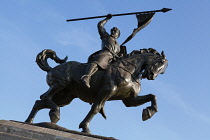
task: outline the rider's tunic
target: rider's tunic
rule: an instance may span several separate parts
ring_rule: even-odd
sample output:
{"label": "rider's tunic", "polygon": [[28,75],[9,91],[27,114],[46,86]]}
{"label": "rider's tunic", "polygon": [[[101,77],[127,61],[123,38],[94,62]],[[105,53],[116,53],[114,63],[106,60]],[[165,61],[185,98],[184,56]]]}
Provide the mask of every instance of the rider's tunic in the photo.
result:
{"label": "rider's tunic", "polygon": [[120,46],[115,39],[108,34],[105,29],[104,26],[107,21],[106,19],[101,21],[98,24],[98,30],[101,37],[102,43],[101,47],[101,51],[98,55],[92,62],[97,63],[102,69],[106,69],[109,63],[110,62],[111,62],[116,55],[120,52]]}

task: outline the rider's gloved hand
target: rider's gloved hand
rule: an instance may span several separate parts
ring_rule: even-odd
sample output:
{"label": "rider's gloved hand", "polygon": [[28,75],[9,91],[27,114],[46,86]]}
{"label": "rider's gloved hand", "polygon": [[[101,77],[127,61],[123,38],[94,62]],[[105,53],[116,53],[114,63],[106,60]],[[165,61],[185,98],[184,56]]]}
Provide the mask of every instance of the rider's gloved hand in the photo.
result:
{"label": "rider's gloved hand", "polygon": [[107,19],[111,19],[112,18],[112,14],[107,14]]}

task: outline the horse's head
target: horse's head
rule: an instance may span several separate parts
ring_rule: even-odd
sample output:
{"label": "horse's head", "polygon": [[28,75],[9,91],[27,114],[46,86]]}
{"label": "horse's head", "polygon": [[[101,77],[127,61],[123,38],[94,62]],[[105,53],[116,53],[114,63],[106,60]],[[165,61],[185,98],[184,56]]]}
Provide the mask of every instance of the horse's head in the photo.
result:
{"label": "horse's head", "polygon": [[163,51],[162,52],[160,55],[158,52],[152,53],[153,54],[148,53],[148,58],[145,63],[144,68],[144,70],[142,74],[142,78],[147,78],[149,80],[154,80],[159,74],[163,74],[165,71],[168,65],[168,60],[167,60],[165,55]]}

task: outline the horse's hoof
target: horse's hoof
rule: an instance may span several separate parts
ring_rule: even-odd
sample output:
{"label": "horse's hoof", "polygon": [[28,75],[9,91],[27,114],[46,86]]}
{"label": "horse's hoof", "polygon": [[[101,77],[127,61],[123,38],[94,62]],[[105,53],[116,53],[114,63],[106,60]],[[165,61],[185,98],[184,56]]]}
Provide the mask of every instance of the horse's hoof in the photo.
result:
{"label": "horse's hoof", "polygon": [[143,109],[142,116],[142,120],[144,121],[149,119],[158,111],[157,108],[153,107],[148,107],[145,109]]}
{"label": "horse's hoof", "polygon": [[60,119],[60,112],[58,111],[50,111],[49,113],[50,119],[52,123],[57,123]]}
{"label": "horse's hoof", "polygon": [[83,130],[81,132],[89,134],[91,134],[90,130],[88,129],[83,128]]}
{"label": "horse's hoof", "polygon": [[79,128],[82,128],[82,131],[80,132],[91,134],[91,133],[89,129],[84,123],[80,123]]}
{"label": "horse's hoof", "polygon": [[27,123],[33,123],[33,119],[32,118],[28,118],[24,121]]}
{"label": "horse's hoof", "polygon": [[142,120],[145,121],[151,118],[151,113],[149,109],[147,108],[148,109],[143,109],[142,116]]}

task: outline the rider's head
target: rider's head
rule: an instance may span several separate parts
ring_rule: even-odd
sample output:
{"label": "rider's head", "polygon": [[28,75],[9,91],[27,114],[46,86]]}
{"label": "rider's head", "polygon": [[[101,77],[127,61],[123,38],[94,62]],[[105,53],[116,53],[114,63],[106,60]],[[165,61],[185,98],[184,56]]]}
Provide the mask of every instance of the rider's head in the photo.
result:
{"label": "rider's head", "polygon": [[113,27],[111,30],[111,36],[115,38],[115,39],[119,38],[120,34],[120,30],[116,27]]}

